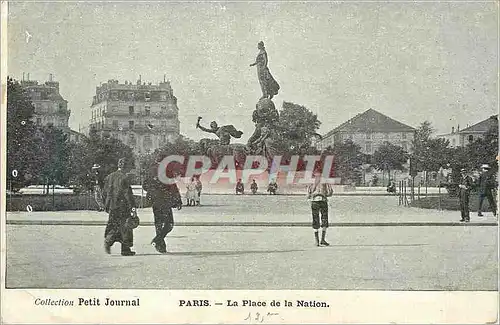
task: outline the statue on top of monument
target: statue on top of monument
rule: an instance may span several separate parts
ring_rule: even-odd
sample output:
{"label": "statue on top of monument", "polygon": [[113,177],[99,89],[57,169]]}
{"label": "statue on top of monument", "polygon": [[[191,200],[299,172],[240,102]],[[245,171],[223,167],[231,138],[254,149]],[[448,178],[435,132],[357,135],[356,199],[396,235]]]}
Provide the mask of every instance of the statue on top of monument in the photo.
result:
{"label": "statue on top of monument", "polygon": [[278,94],[280,87],[276,80],[272,76],[268,67],[268,58],[266,50],[263,41],[259,41],[258,46],[259,52],[254,63],[250,64],[250,66],[257,66],[257,73],[262,92],[262,98],[267,98],[271,99]]}
{"label": "statue on top of monument", "polygon": [[220,145],[229,145],[232,137],[237,138],[241,138],[243,132],[238,130],[232,125],[226,125],[219,127],[217,123],[213,120],[210,124],[210,128],[206,128],[200,125],[200,120],[203,118],[199,117],[197,122],[196,127],[205,132],[214,134],[218,137],[220,141]]}

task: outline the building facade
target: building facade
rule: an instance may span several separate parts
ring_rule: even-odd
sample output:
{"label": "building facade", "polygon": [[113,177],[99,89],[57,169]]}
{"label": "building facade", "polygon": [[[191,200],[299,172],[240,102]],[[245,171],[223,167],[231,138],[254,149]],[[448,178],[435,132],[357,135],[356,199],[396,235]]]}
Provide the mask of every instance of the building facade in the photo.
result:
{"label": "building facade", "polygon": [[317,145],[318,149],[322,150],[337,143],[341,143],[347,140],[351,140],[356,144],[360,146],[363,153],[371,156],[385,141],[401,147],[408,152],[412,153],[412,142],[414,138],[415,129],[414,128],[392,119],[389,117],[373,109],[370,109],[357,115],[326,134]]}
{"label": "building facade", "polygon": [[471,143],[480,138],[483,138],[486,133],[491,129],[498,131],[498,114],[490,117],[471,126],[468,126],[464,129],[460,130],[460,126],[457,126],[456,130],[452,127],[451,133],[446,134],[438,135],[438,138],[442,138],[448,140],[450,147],[463,147]]}
{"label": "building facade", "polygon": [[64,131],[69,132],[70,129],[68,125],[69,119],[71,112],[68,108],[68,103],[61,95],[59,91],[59,82],[55,81],[53,81],[51,76],[48,81],[40,85],[38,81],[24,80],[21,81],[21,85],[30,99],[35,109],[33,117],[33,121],[36,125],[41,127],[46,126],[53,126],[61,129]]}
{"label": "building facade", "polygon": [[135,85],[129,82],[120,83],[116,80],[110,80],[96,88],[96,92],[91,107],[91,118],[86,133],[93,130],[103,135],[110,136],[120,140],[131,147],[136,155],[149,153],[169,142],[173,142],[179,137],[180,127],[178,116],[177,98],[173,95],[173,91],[169,82],[165,80],[157,85],[142,83],[139,79]]}

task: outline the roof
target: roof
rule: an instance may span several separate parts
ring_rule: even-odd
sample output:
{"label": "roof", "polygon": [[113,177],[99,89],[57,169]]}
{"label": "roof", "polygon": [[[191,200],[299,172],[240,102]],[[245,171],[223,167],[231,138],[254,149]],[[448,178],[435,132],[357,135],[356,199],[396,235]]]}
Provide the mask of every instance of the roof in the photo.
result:
{"label": "roof", "polygon": [[497,128],[498,126],[498,115],[494,115],[478,123],[459,131],[459,133],[485,133],[491,128]]}
{"label": "roof", "polygon": [[335,133],[342,132],[409,132],[413,132],[417,129],[397,121],[373,109],[368,109],[368,110],[355,116],[355,117],[347,121],[326,134],[324,137],[327,137]]}

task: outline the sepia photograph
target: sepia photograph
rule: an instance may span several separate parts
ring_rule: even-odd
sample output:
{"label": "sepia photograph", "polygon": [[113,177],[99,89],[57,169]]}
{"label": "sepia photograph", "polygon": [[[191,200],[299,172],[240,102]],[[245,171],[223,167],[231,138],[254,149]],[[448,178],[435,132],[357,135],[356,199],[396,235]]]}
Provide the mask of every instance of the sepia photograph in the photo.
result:
{"label": "sepia photograph", "polygon": [[[104,308],[144,308],[149,293],[182,311],[215,313],[210,321],[224,323],[225,309],[242,314],[231,320],[244,323],[329,322],[358,322],[334,316],[334,292],[388,294],[464,294],[459,306],[481,304],[475,293],[491,298],[481,311],[450,306],[434,322],[498,322],[499,248],[498,208],[499,1],[373,1],[297,2],[287,1],[211,2],[165,1],[6,1],[2,3],[2,197],[2,286],[13,294],[35,289],[28,301],[15,303],[48,312],[79,313],[91,305],[102,309],[90,318],[105,323]],[[167,296],[183,290],[201,290],[199,295]],[[453,308],[459,309],[470,318],[454,319]],[[35,319],[18,313],[15,323]],[[233,289],[238,298],[216,293]],[[300,315],[295,319],[285,312],[294,309]],[[131,294],[110,294],[111,290],[125,290]],[[179,318],[179,322],[202,322],[191,318]],[[413,322],[405,318],[386,322]],[[265,296],[272,289],[276,296]]]}

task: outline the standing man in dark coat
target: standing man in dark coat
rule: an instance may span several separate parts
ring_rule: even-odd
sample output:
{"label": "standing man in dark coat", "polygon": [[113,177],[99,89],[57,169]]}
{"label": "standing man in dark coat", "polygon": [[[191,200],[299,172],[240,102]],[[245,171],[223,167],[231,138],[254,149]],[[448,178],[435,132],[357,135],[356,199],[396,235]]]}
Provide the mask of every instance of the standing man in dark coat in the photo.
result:
{"label": "standing man in dark coat", "polygon": [[461,177],[459,185],[459,198],[461,214],[461,222],[469,222],[470,220],[469,202],[470,192],[473,185],[473,181],[471,177],[467,175],[466,169],[461,169]]}
{"label": "standing man in dark coat", "polygon": [[478,216],[483,216],[482,211],[482,207],[484,199],[487,198],[491,209],[495,217],[496,215],[496,204],[493,195],[493,190],[496,185],[494,181],[490,172],[490,166],[484,163],[481,167],[481,173],[478,180],[478,191],[479,197],[478,212]]}
{"label": "standing man in dark coat", "polygon": [[104,198],[106,212],[110,213],[105,232],[105,238],[104,247],[107,254],[111,254],[111,246],[116,242],[121,242],[121,255],[126,256],[132,256],[136,254],[130,249],[133,245],[133,230],[127,226],[126,220],[133,214],[136,218],[137,215],[135,202],[127,173],[132,167],[127,163],[125,158],[121,158],[118,162],[118,170],[112,173],[106,177],[103,194]]}
{"label": "standing man in dark coat", "polygon": [[[182,199],[178,188],[176,184],[163,184],[158,178],[158,173],[159,163],[162,161],[161,156],[158,156],[155,163],[152,165],[148,176],[143,184],[143,188],[147,193],[147,198],[151,201],[153,210],[156,235],[151,242],[151,243],[159,253],[165,253],[167,252],[165,239],[166,235],[172,231],[174,226],[174,221],[172,208],[176,208],[181,211],[182,205]],[[167,170],[167,177],[174,178],[174,172],[170,170]]]}

